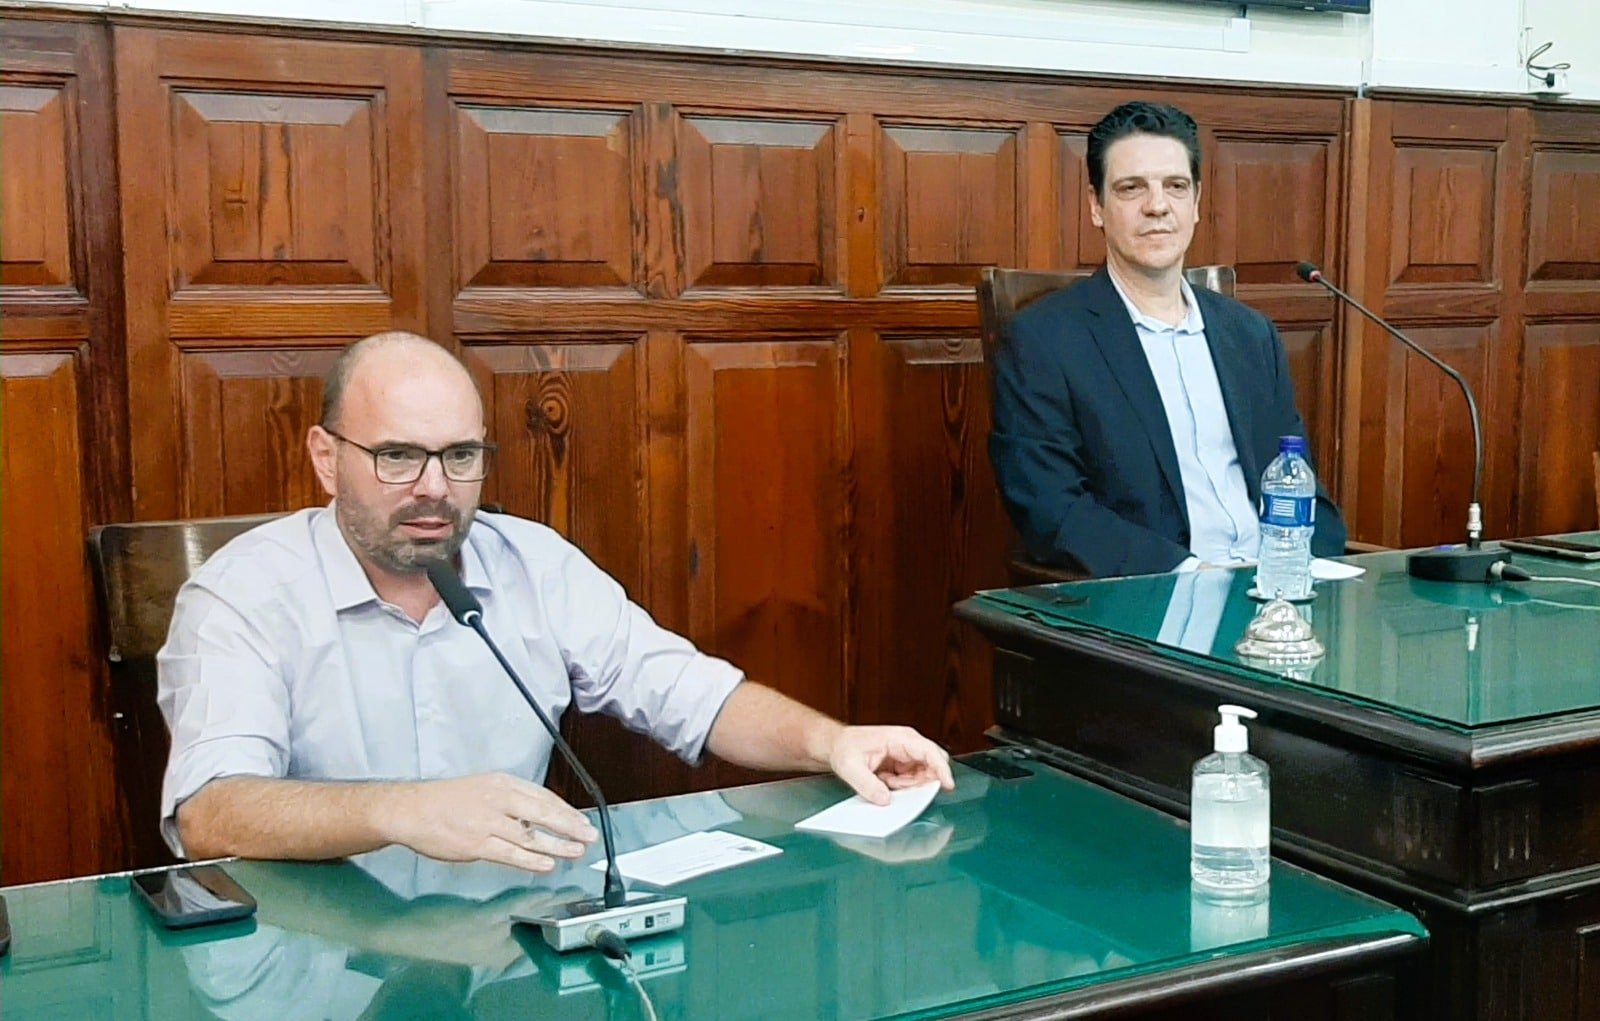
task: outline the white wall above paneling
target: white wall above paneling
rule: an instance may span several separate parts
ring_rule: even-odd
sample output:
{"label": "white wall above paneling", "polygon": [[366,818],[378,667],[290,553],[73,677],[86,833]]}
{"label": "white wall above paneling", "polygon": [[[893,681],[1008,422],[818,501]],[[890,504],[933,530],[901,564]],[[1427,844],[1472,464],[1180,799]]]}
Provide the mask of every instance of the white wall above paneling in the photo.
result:
{"label": "white wall above paneling", "polygon": [[1535,37],[1559,40],[1550,58],[1570,60],[1573,98],[1600,99],[1600,2],[1570,0],[1372,0],[1372,15],[1334,14],[1172,0],[555,0],[349,0],[340,4],[303,0],[66,0],[71,5],[423,28],[465,33],[859,59],[1042,70],[1143,77],[1157,76],[1356,88],[1363,86],[1511,93],[1528,91],[1521,63],[1521,27],[1532,24]]}

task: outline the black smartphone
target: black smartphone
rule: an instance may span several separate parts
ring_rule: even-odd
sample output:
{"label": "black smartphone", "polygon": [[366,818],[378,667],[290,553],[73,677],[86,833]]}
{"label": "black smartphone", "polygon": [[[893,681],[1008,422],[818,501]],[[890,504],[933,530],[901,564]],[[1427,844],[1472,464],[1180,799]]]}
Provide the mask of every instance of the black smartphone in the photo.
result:
{"label": "black smartphone", "polygon": [[11,933],[6,905],[4,898],[0,896],[0,957],[9,952],[11,941]]}
{"label": "black smartphone", "polygon": [[1529,537],[1531,538],[1501,540],[1501,545],[1509,549],[1543,555],[1588,561],[1600,560],[1600,545],[1546,537]]}
{"label": "black smartphone", "polygon": [[256,912],[256,900],[219,867],[214,865],[200,865],[143,873],[130,877],[133,889],[162,925],[171,929],[181,929],[247,917]]}

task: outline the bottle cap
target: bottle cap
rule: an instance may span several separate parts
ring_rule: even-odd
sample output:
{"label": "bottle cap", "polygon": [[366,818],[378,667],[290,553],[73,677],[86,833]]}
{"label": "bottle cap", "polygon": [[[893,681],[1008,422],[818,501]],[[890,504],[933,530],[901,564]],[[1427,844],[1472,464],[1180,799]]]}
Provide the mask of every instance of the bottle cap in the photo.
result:
{"label": "bottle cap", "polygon": [[1304,456],[1307,451],[1307,444],[1304,437],[1295,435],[1280,436],[1280,453],[1294,453]]}
{"label": "bottle cap", "polygon": [[1214,729],[1214,751],[1224,753],[1242,753],[1248,749],[1248,730],[1240,721],[1241,717],[1252,719],[1257,717],[1256,711],[1243,707],[1234,705],[1221,705],[1218,710],[1223,722]]}

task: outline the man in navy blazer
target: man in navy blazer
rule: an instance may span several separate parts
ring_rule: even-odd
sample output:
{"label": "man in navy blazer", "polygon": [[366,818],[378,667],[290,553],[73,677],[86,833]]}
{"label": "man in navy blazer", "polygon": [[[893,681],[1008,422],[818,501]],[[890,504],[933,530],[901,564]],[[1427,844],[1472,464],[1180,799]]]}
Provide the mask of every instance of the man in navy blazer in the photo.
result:
{"label": "man in navy blazer", "polygon": [[[995,356],[991,456],[1004,501],[1031,557],[1043,563],[1075,564],[1100,577],[1251,563],[1260,549],[1257,510],[1261,474],[1277,453],[1281,435],[1305,436],[1281,339],[1270,319],[1234,300],[1187,284],[1182,267],[1198,215],[1201,161],[1197,127],[1188,115],[1168,105],[1132,101],[1110,112],[1090,132],[1087,148],[1091,217],[1106,237],[1107,265],[1079,284],[1042,296],[1015,316]],[[1347,534],[1337,508],[1319,486],[1313,552],[1320,556],[1342,555]]]}

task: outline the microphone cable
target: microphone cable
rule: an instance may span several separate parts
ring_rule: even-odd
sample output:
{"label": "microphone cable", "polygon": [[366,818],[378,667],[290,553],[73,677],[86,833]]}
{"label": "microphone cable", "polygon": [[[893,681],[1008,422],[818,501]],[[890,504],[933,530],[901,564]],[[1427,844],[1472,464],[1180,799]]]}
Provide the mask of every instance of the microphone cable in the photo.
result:
{"label": "microphone cable", "polygon": [[656,1010],[633,963],[631,950],[625,940],[612,930],[597,923],[589,926],[585,933],[585,941],[619,966],[636,991],[646,1016],[651,1021],[658,1021]]}
{"label": "microphone cable", "polygon": [[1490,573],[1492,579],[1498,581],[1532,582],[1537,583],[1563,583],[1600,588],[1600,580],[1560,576],[1533,575],[1517,565],[1507,562],[1500,562],[1491,566]]}

